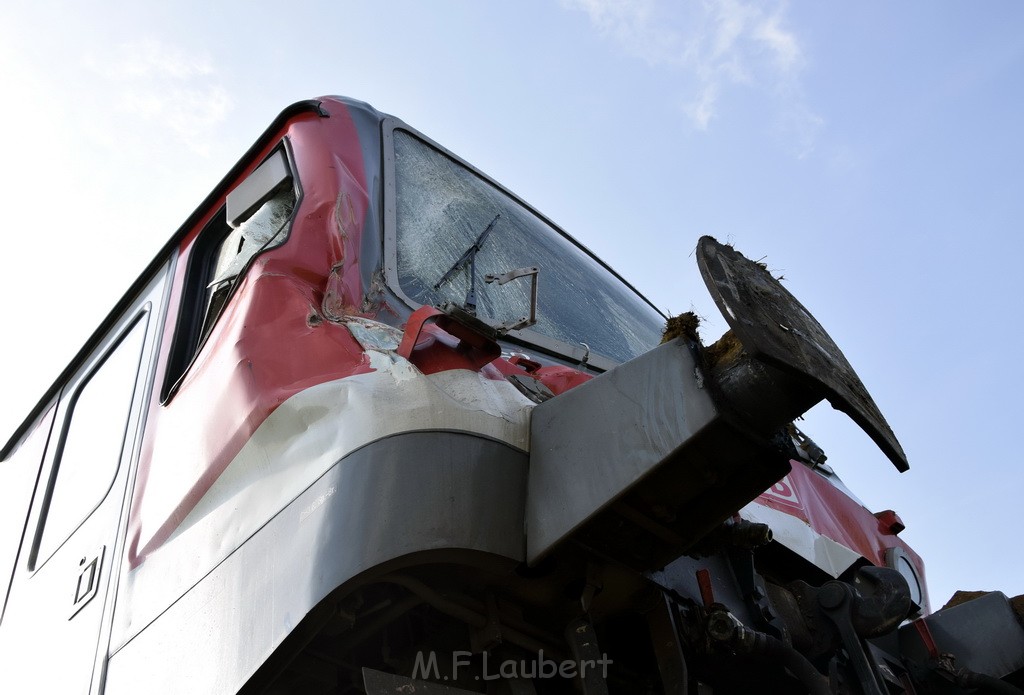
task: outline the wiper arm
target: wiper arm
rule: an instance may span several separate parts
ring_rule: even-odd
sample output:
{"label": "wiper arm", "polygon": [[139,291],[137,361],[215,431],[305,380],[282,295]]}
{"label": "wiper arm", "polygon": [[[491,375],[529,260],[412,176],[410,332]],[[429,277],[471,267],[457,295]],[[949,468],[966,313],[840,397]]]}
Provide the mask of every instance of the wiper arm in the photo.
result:
{"label": "wiper arm", "polygon": [[475,259],[487,237],[493,229],[501,216],[499,212],[480,234],[473,243],[441,278],[440,278],[432,289],[437,290],[468,264],[470,268],[470,285],[463,308],[475,314],[476,304],[475,281]]}

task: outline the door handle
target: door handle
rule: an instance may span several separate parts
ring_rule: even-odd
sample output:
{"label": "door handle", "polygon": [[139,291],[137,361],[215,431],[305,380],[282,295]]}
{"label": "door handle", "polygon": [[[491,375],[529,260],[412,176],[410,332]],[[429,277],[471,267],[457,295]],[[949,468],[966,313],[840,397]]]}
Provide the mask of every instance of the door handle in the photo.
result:
{"label": "door handle", "polygon": [[90,560],[88,557],[83,557],[79,564],[80,568],[76,584],[72,609],[69,621],[97,595],[100,583],[100,577],[105,551],[105,546],[101,546],[99,553]]}

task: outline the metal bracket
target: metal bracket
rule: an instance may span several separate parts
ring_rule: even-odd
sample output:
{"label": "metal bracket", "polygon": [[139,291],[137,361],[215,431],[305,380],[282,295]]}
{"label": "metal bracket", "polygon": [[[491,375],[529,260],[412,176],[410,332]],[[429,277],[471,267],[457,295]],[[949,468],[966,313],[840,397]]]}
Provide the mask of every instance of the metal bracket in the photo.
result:
{"label": "metal bracket", "polygon": [[885,681],[900,683],[899,678],[889,666],[881,661],[866,639],[890,633],[909,612],[910,602],[905,580],[898,572],[885,568],[865,567],[858,572],[858,580],[862,590],[840,581],[829,581],[817,591],[817,602],[825,616],[835,627],[862,689],[865,695],[883,695],[889,692]]}
{"label": "metal bracket", "polygon": [[858,682],[866,695],[884,695],[885,691],[865,651],[863,642],[853,626],[851,607],[853,592],[849,586],[837,581],[832,581],[823,586],[818,595],[819,604],[824,613],[835,626],[851,663],[857,676]]}
{"label": "metal bracket", "polygon": [[651,641],[656,658],[664,692],[667,695],[687,695],[689,679],[687,666],[682,646],[682,639],[676,620],[677,605],[667,596],[662,595],[657,606],[646,615]]}
{"label": "metal bracket", "polygon": [[399,356],[410,360],[425,326],[429,322],[435,323],[439,328],[460,340],[460,349],[470,356],[476,369],[479,369],[501,356],[501,348],[495,340],[496,335],[493,328],[458,307],[446,306],[446,312],[431,306],[423,306],[415,311],[410,317],[404,330],[402,339],[396,352]]}
{"label": "metal bracket", "polygon": [[531,276],[531,292],[530,313],[528,317],[523,317],[515,321],[510,320],[497,325],[496,329],[502,335],[510,331],[525,328],[536,324],[539,267],[526,267],[513,270],[499,275],[487,274],[484,279],[487,284],[496,282],[500,285],[522,277]]}
{"label": "metal bracket", "polygon": [[761,265],[746,258],[730,246],[722,244],[705,235],[698,241],[697,258],[701,274],[713,298],[748,356],[791,376],[817,397],[826,397],[835,408],[848,414],[875,442],[901,472],[909,468],[905,454],[898,440],[860,379],[839,348],[818,321]]}
{"label": "metal bracket", "polygon": [[586,619],[580,618],[569,623],[565,630],[565,635],[577,664],[577,674],[583,695],[608,695],[609,691],[605,673],[603,669],[599,670],[596,665],[606,666],[609,662],[602,654],[598,645],[593,626]]}

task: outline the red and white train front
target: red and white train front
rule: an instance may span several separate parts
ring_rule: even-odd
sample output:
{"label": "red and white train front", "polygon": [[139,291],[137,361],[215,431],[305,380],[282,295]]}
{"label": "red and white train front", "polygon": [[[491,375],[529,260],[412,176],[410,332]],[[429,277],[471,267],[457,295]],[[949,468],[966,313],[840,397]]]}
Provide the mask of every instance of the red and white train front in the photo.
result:
{"label": "red and white train front", "polygon": [[936,673],[935,647],[909,621],[930,612],[921,559],[897,536],[903,525],[892,511],[873,514],[848,494],[815,445],[790,423],[822,398],[850,414],[901,469],[907,466],[901,447],[852,369],[820,325],[759,265],[705,236],[697,245],[697,264],[732,330],[712,346],[701,343],[693,316],[667,320],[617,274],[525,203],[406,124],[351,99],[326,98],[287,110],[177,236],[169,250],[162,329],[120,556],[112,561],[116,578],[104,691],[320,693],[446,692],[883,693],[928,692]]}
{"label": "red and white train front", "polygon": [[[823,397],[851,413],[901,469],[907,465],[897,441],[828,334],[761,267],[707,238],[697,247],[701,270],[734,331],[708,348],[690,327],[662,344],[665,319],[614,272],[513,195],[410,127],[354,101],[327,99],[285,121],[264,143],[259,163],[180,244],[167,327],[162,402],[152,406],[130,517],[127,568],[120,584],[108,689],[127,690],[145,673],[173,684],[183,672],[212,690],[333,692],[389,689],[389,678],[433,681],[473,691],[492,683],[488,667],[547,659],[579,663],[599,652],[610,664],[600,676],[543,679],[510,667],[499,678],[509,688],[700,692],[857,692],[896,692],[911,680],[899,654],[897,626],[928,609],[921,559],[898,538],[899,518],[872,514],[850,496],[789,423]],[[192,649],[180,645],[183,630],[198,637]]]}

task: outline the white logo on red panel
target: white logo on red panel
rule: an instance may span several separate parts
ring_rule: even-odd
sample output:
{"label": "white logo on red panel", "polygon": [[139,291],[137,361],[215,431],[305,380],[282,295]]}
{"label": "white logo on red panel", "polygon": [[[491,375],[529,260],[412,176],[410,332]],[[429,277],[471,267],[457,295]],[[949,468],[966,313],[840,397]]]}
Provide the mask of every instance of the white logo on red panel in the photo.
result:
{"label": "white logo on red panel", "polygon": [[795,487],[789,475],[786,475],[760,496],[781,504],[798,509],[802,509]]}

